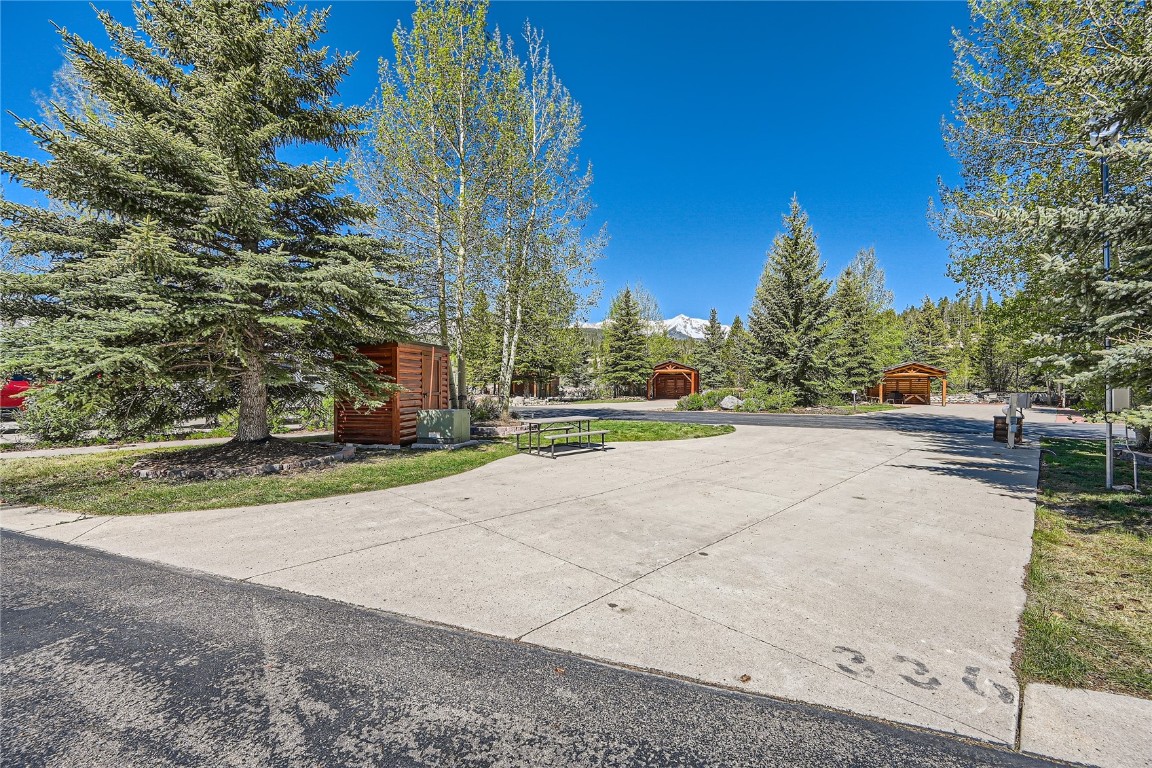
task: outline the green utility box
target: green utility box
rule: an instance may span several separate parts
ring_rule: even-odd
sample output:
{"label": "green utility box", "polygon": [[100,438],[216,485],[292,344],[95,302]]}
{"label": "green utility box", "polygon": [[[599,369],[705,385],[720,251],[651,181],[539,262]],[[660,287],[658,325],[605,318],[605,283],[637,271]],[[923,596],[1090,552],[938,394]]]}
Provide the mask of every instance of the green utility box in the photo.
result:
{"label": "green utility box", "polygon": [[423,444],[450,444],[464,442],[470,440],[470,415],[468,409],[439,409],[437,410],[422,410],[418,412],[417,433],[417,442]]}

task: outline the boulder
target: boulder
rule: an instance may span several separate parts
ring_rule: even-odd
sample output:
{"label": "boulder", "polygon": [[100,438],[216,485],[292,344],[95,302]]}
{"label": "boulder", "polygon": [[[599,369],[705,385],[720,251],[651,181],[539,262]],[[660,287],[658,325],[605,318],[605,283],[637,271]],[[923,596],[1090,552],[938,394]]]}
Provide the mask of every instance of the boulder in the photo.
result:
{"label": "boulder", "polygon": [[735,410],[741,406],[743,401],[732,395],[727,395],[719,404],[720,409],[727,411]]}

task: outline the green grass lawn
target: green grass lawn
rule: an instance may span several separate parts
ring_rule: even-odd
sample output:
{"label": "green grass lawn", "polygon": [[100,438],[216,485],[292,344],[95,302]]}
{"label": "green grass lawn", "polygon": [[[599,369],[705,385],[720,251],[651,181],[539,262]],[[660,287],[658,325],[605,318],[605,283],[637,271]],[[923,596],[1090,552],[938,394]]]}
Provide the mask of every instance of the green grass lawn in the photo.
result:
{"label": "green grass lawn", "polygon": [[597,430],[604,429],[610,431],[606,438],[606,442],[627,442],[677,440],[717,436],[734,432],[734,427],[730,425],[715,425],[635,420],[594,420],[590,429]]}
{"label": "green grass lawn", "polygon": [[867,413],[894,410],[898,409],[898,406],[885,403],[869,403],[867,404],[859,404],[854,408],[851,406],[841,406],[837,409],[849,415],[856,413]]}
{"label": "green grass lawn", "polygon": [[[216,480],[181,481],[143,480],[130,475],[131,465],[142,456],[156,453],[157,449],[116,451],[109,453],[0,461],[0,498],[9,503],[39,505],[92,514],[129,515],[253,505],[326,497],[424,482],[464,472],[515,453],[514,444],[504,441],[451,451],[410,450],[363,453],[351,462],[333,464],[328,468],[281,475],[247,476]],[[724,434],[734,430],[729,426],[722,426],[634,421],[595,421],[593,429],[609,429],[608,442],[683,439]],[[164,448],[164,452],[187,450],[191,448]]]}
{"label": "green grass lawn", "polygon": [[[1152,698],[1152,495],[1103,491],[1104,445],[1102,441],[1046,440],[1042,446],[1054,453],[1044,454],[1031,562],[1026,585],[1028,597],[1022,620],[1022,633],[1016,661],[1021,682],[1032,681],[1109,691]],[[1130,482],[1131,467],[1117,462],[1117,483]],[[1152,472],[1146,472],[1148,482],[1152,485]]]}

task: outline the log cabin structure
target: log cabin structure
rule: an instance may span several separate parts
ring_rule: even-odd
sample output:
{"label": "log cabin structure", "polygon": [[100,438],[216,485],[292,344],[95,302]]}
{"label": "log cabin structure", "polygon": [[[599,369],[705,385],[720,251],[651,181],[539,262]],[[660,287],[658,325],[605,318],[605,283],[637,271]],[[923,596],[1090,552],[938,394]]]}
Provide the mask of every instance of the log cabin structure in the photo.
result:
{"label": "log cabin structure", "polygon": [[902,404],[914,404],[931,405],[931,383],[933,379],[940,379],[942,390],[942,407],[947,405],[947,371],[928,364],[917,362],[906,362],[883,370],[883,379],[876,385],[867,389],[865,393],[868,397],[875,397],[880,403],[887,402]]}
{"label": "log cabin structure", "polygon": [[403,389],[395,393],[385,405],[377,407],[357,407],[347,402],[336,402],[334,409],[334,441],[340,443],[409,445],[417,441],[418,412],[422,410],[450,408],[449,379],[449,350],[443,346],[406,342],[389,342],[385,344],[360,346],[358,351],[377,364],[377,374],[400,385]]}
{"label": "log cabin structure", "polygon": [[647,399],[678,399],[686,395],[698,393],[700,389],[699,370],[675,361],[670,360],[654,366],[653,373],[648,380],[647,387]]}

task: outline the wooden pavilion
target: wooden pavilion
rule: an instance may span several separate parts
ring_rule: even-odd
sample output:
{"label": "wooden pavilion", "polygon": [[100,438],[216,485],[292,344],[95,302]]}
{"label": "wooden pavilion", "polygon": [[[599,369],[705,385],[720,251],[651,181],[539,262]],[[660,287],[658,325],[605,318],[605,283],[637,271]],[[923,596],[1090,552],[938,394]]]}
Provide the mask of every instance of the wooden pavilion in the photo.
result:
{"label": "wooden pavilion", "polygon": [[698,393],[700,388],[699,370],[675,361],[670,360],[654,366],[653,373],[647,381],[647,399],[678,399],[686,395]]}
{"label": "wooden pavilion", "polygon": [[885,369],[880,383],[866,390],[866,396],[877,398],[878,402],[931,405],[931,383],[933,379],[940,379],[942,384],[942,407],[947,405],[947,371],[928,364],[917,362],[907,362]]}
{"label": "wooden pavilion", "polygon": [[390,342],[385,344],[362,346],[357,350],[377,364],[377,373],[403,387],[384,406],[358,408],[347,402],[336,402],[334,412],[334,441],[340,443],[409,445],[417,441],[418,411],[450,408],[449,379],[449,350],[445,347],[431,344]]}

